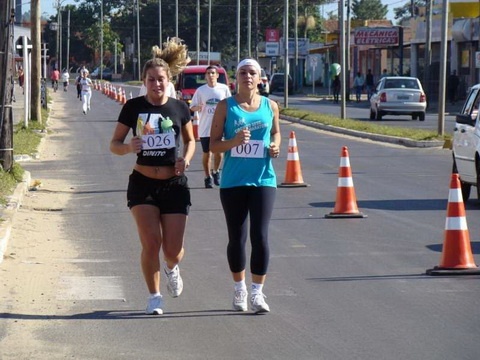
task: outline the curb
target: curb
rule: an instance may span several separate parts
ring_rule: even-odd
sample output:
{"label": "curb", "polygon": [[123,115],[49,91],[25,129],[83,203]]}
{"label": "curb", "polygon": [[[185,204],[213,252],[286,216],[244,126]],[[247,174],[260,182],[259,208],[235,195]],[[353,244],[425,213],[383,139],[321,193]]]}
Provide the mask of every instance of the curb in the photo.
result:
{"label": "curb", "polygon": [[12,195],[8,197],[8,202],[4,209],[0,210],[0,215],[1,220],[0,227],[0,264],[2,263],[4,258],[11,232],[14,216],[20,206],[22,202],[23,197],[28,190],[31,179],[31,173],[25,170],[22,181],[17,185]]}
{"label": "curb", "polygon": [[438,140],[426,141],[420,141],[404,138],[392,136],[368,133],[354,130],[327,125],[311,121],[283,115],[280,115],[280,119],[289,121],[322,130],[366,139],[400,145],[407,147],[429,148],[436,147],[443,147],[446,143],[443,141]]}

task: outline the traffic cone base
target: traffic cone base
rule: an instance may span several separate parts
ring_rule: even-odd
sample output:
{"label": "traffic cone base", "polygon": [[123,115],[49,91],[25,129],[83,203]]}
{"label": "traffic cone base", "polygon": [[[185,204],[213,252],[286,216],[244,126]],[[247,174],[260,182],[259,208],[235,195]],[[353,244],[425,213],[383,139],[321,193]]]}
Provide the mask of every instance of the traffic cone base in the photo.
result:
{"label": "traffic cone base", "polygon": [[338,178],[336,198],[336,201],[334,209],[330,214],[325,215],[325,218],[364,218],[368,217],[358,210],[356,197],[354,187],[348,152],[348,149],[345,145],[342,149]]}
{"label": "traffic cone base", "polygon": [[287,160],[285,180],[277,187],[287,187],[285,188],[294,187],[306,187],[311,186],[304,182],[302,174],[297,145],[294,131],[291,131],[289,138],[289,142]]}
{"label": "traffic cone base", "polygon": [[449,193],[447,211],[447,217],[445,225],[445,232],[440,265],[426,271],[426,275],[476,275],[480,274],[480,270],[475,263],[472,252],[469,233],[467,225],[465,209],[462,196],[460,180],[458,174],[452,174]]}

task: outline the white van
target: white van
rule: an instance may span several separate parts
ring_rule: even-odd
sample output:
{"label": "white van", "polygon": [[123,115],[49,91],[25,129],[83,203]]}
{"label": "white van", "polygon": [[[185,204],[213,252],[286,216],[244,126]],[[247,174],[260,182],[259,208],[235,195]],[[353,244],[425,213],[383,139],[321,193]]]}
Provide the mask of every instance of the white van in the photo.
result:
{"label": "white van", "polygon": [[456,115],[456,122],[454,130],[452,147],[453,151],[453,172],[459,174],[461,182],[463,200],[466,202],[469,198],[472,184],[477,188],[477,197],[480,201],[480,123],[479,118],[480,96],[480,83],[471,88],[461,112],[462,113]]}

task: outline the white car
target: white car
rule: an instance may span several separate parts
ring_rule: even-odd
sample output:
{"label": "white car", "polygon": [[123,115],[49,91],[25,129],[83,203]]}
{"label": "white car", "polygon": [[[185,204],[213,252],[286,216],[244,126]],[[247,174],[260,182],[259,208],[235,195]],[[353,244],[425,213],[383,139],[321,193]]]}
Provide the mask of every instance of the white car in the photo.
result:
{"label": "white car", "polygon": [[391,76],[387,76],[378,81],[370,100],[370,120],[381,120],[384,115],[410,115],[413,120],[417,120],[424,121],[427,104],[426,96],[420,81],[415,77]]}
{"label": "white car", "polygon": [[471,88],[461,112],[456,117],[456,122],[454,130],[452,147],[453,151],[453,173],[459,173],[461,184],[463,200],[468,201],[472,185],[477,188],[477,196],[480,200],[480,125],[479,121],[480,91],[480,83]]}

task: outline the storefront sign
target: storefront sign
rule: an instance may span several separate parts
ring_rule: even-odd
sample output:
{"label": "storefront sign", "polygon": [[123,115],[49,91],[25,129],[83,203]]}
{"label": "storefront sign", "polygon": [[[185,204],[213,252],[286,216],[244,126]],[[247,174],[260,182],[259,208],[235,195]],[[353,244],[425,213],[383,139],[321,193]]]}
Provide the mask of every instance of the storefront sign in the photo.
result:
{"label": "storefront sign", "polygon": [[397,27],[383,28],[378,27],[374,28],[363,27],[355,29],[355,33],[354,37],[356,45],[398,45],[399,41],[399,30]]}

